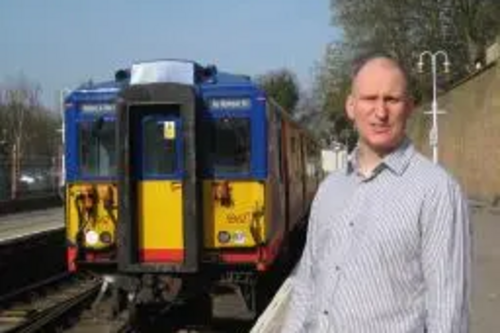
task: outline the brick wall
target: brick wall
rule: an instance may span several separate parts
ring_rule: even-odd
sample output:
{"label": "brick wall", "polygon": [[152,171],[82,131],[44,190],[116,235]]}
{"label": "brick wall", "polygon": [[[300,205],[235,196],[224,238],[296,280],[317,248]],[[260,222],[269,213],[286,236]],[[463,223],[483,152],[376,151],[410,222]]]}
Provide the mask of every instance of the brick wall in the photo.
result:
{"label": "brick wall", "polygon": [[[439,160],[460,182],[471,198],[492,201],[500,199],[500,64],[494,64],[457,85],[451,90],[439,97],[438,102],[439,109],[445,109],[447,114],[439,116]],[[432,152],[428,142],[428,133],[432,119],[431,115],[423,115],[423,110],[430,110],[430,105],[423,105],[416,109],[409,126],[409,132],[418,149],[428,157],[432,159]]]}

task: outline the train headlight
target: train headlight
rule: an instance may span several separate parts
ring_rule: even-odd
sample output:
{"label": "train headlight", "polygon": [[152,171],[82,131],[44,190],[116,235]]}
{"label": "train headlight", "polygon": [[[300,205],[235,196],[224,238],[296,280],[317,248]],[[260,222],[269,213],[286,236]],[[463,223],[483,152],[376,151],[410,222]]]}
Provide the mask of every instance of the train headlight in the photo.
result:
{"label": "train headlight", "polygon": [[233,242],[236,244],[244,244],[246,241],[246,237],[244,232],[242,231],[235,231],[233,235]]}
{"label": "train headlight", "polygon": [[112,236],[110,232],[106,231],[105,231],[100,234],[100,241],[105,244],[111,244],[112,242]]}
{"label": "train headlight", "polygon": [[226,231],[220,231],[218,234],[218,241],[222,244],[228,244],[231,239],[230,233]]}
{"label": "train headlight", "polygon": [[86,243],[89,245],[95,245],[98,243],[99,239],[99,237],[98,233],[92,230],[91,230],[87,232],[86,231],[85,237]]}

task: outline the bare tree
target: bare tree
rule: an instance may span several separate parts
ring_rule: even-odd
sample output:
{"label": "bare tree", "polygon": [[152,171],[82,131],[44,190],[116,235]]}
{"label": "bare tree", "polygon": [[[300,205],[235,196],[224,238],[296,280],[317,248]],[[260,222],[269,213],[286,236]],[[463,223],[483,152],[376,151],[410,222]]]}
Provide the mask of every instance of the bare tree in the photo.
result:
{"label": "bare tree", "polygon": [[40,100],[40,94],[41,90],[39,86],[30,82],[26,78],[22,77],[14,81],[4,84],[0,88],[0,140],[4,154],[8,154],[11,167],[11,191],[13,198],[18,194],[17,181],[23,164],[34,163],[32,158],[28,163],[28,159],[40,155],[45,159],[46,163],[50,163],[51,157],[55,155],[56,147],[56,137],[57,118],[41,105]]}

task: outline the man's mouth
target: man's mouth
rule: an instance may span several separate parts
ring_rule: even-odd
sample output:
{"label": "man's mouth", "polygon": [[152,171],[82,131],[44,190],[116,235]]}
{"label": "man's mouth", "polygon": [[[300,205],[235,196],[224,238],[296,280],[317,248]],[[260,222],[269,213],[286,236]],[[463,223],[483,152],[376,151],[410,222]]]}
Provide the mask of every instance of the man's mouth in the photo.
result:
{"label": "man's mouth", "polygon": [[372,124],[371,126],[373,130],[377,133],[384,133],[389,131],[390,129],[390,127],[386,125]]}

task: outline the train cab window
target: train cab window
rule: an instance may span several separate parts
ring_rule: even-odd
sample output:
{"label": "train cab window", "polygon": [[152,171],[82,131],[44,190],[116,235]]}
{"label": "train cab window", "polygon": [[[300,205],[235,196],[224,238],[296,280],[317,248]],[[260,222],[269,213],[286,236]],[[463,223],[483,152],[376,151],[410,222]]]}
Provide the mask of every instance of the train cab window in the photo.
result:
{"label": "train cab window", "polygon": [[208,160],[215,173],[245,173],[250,172],[251,157],[250,154],[251,144],[250,119],[246,118],[236,118],[224,117],[222,118],[215,118],[211,123],[211,136],[209,153]]}
{"label": "train cab window", "polygon": [[80,172],[83,176],[104,177],[116,176],[117,167],[115,143],[115,121],[107,119],[100,118],[96,120],[84,121],[79,122],[79,158],[81,166]]}
{"label": "train cab window", "polygon": [[177,169],[177,150],[175,138],[169,138],[165,137],[165,122],[154,118],[144,119],[143,126],[143,156],[144,160],[143,171],[144,175],[162,175],[175,173]]}

